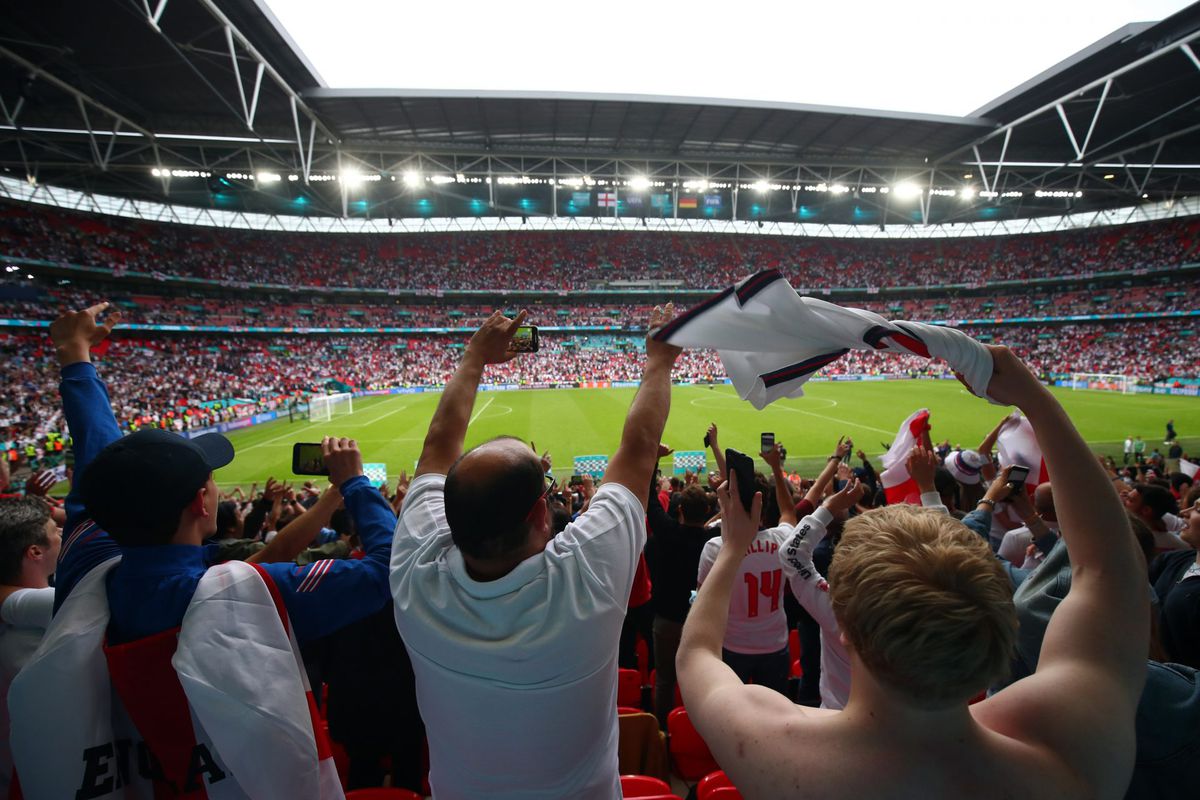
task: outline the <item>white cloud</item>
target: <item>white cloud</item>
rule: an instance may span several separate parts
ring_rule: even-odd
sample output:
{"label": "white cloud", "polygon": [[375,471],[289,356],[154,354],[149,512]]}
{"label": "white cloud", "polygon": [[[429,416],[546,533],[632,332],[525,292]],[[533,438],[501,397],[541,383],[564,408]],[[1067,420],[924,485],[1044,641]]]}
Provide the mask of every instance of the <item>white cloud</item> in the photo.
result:
{"label": "white cloud", "polygon": [[961,0],[813,2],[809,0],[761,0],[737,3],[726,0],[605,0],[596,4],[565,0],[439,0],[339,0],[265,0],[273,12],[330,87],[505,91],[592,92],[763,100],[958,115],[967,114],[1128,22],[1162,19],[1188,5],[1185,0],[1008,0],[1004,4]]}

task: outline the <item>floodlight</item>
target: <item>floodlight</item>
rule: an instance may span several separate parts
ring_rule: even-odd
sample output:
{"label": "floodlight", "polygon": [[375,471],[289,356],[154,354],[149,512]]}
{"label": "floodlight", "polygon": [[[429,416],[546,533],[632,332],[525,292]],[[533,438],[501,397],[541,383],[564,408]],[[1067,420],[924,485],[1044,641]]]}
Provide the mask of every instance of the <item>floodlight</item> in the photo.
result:
{"label": "floodlight", "polygon": [[893,191],[896,196],[901,199],[913,199],[920,196],[922,192],[921,188],[912,182],[905,181],[897,184],[893,187]]}
{"label": "floodlight", "polygon": [[263,171],[257,173],[256,176],[257,181],[261,183],[271,183],[281,181],[281,176],[277,173]]}
{"label": "floodlight", "polygon": [[361,184],[364,179],[361,173],[355,170],[345,169],[347,170],[342,170],[339,177],[341,182],[347,186],[356,186]]}
{"label": "floodlight", "polygon": [[960,197],[965,201],[970,201],[976,196],[976,190],[971,186],[964,186],[959,193]]}
{"label": "floodlight", "polygon": [[751,186],[754,190],[758,192],[763,193],[767,192],[770,188],[768,183],[764,180],[755,181]]}
{"label": "floodlight", "polygon": [[410,187],[416,187],[420,185],[421,181],[421,175],[416,171],[406,171],[403,176],[403,180],[406,185]]}
{"label": "floodlight", "polygon": [[1103,177],[1104,180],[1112,180],[1115,178],[1115,174],[1109,173],[1110,174],[1105,174]]}
{"label": "floodlight", "polygon": [[626,183],[630,188],[638,191],[642,191],[649,188],[651,184],[650,180],[644,176],[635,176]]}

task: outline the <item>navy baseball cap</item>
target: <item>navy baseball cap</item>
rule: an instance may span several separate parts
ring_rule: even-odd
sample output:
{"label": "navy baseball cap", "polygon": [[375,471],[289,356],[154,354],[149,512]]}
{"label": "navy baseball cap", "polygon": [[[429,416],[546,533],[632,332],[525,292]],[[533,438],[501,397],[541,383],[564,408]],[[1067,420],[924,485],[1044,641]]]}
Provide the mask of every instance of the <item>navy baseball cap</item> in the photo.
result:
{"label": "navy baseball cap", "polygon": [[164,520],[173,520],[172,527],[176,525],[183,510],[205,484],[213,471],[230,463],[234,457],[234,448],[227,438],[217,433],[204,434],[192,440],[164,430],[153,429],[135,432],[111,443],[96,456],[79,478],[80,495],[89,516],[121,543],[127,538],[140,539],[145,533],[161,530]]}

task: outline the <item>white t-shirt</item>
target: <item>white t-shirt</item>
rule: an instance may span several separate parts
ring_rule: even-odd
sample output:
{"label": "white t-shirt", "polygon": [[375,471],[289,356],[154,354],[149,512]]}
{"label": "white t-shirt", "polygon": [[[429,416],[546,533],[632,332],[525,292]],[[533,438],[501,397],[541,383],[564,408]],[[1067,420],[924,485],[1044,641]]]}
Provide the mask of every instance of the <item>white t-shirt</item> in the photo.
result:
{"label": "white t-shirt", "polygon": [[618,642],[637,563],[645,542],[645,511],[635,496],[621,484],[605,483],[594,496],[587,511],[549,542],[543,552],[524,561],[501,579],[477,583],[468,576],[462,554],[453,544],[444,509],[444,476],[429,474],[416,478],[409,487],[398,523],[391,558],[391,584],[397,624],[412,659],[419,704],[427,730],[430,752],[430,782],[439,800],[463,798],[576,798],[612,800],[621,796],[617,756],[616,676]]}
{"label": "white t-shirt", "polygon": [[[1027,525],[1007,531],[998,550],[998,555],[1007,560],[1015,566],[1023,566],[1026,562],[1026,552],[1028,547],[1033,541],[1033,535]],[[1052,531],[1058,533],[1057,523],[1047,523],[1047,527]],[[1035,561],[1041,560],[1035,557]]]}
{"label": "white t-shirt", "polygon": [[35,589],[21,589],[11,594],[0,607],[0,722],[0,797],[7,797],[13,766],[9,740],[10,722],[7,697],[12,680],[36,650],[51,620],[54,596],[54,587]]}
{"label": "white t-shirt", "polygon": [[[793,527],[784,524],[777,527],[760,530],[750,545],[741,563],[731,596],[728,621],[723,645],[725,649],[742,654],[763,654],[777,652],[787,646],[787,624],[783,600],[784,573],[777,554],[780,546],[791,534]],[[701,586],[713,567],[723,541],[718,535],[705,544],[698,567],[697,587]]]}

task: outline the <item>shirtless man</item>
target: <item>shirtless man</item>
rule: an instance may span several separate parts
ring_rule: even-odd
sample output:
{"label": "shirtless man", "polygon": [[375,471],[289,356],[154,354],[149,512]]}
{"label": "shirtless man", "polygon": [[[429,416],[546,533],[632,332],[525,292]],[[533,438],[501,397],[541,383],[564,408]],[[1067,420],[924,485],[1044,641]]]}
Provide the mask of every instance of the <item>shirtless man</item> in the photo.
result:
{"label": "shirtless man", "polygon": [[843,712],[799,707],[774,692],[742,684],[721,659],[720,650],[737,558],[756,531],[761,498],[747,515],[732,485],[719,489],[727,543],[688,616],[676,664],[688,712],[718,761],[745,797],[883,798],[1123,797],[1135,757],[1134,718],[1146,671],[1148,596],[1134,540],[1114,488],[1057,401],[1006,347],[990,347],[995,363],[988,394],[1000,402],[1018,406],[1033,425],[1054,487],[1057,510],[1074,569],[1072,590],[1051,619],[1036,672],[975,706],[967,702],[1007,670],[1017,626],[1008,582],[986,544],[954,519],[910,506],[889,507],[864,514],[848,522],[830,571],[831,600],[852,662],[850,700]]}

